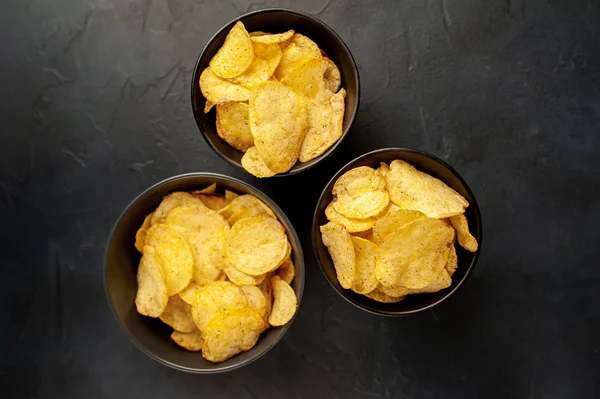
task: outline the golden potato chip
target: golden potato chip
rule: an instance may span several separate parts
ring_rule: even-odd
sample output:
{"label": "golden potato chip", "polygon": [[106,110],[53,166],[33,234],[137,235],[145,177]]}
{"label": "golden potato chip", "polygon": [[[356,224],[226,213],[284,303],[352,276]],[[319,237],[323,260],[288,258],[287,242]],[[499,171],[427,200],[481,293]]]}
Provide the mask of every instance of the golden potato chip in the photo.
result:
{"label": "golden potato chip", "polygon": [[254,286],[259,284],[265,279],[266,273],[258,276],[251,276],[240,271],[232,265],[226,264],[223,270],[228,279],[234,284],[239,286],[250,285]]}
{"label": "golden potato chip", "polygon": [[289,322],[295,314],[297,307],[297,299],[294,291],[289,284],[284,281],[277,276],[273,276],[271,279],[273,294],[274,299],[271,313],[269,317],[269,324],[272,326],[282,326]]}
{"label": "golden potato chip", "polygon": [[287,283],[291,284],[295,276],[295,270],[293,262],[292,262],[291,258],[288,257],[279,267],[277,270],[277,276]]}
{"label": "golden potato chip", "polygon": [[147,215],[144,220],[142,225],[138,230],[136,233],[135,247],[140,253],[141,251],[142,253],[145,242],[146,236],[147,231],[151,225],[151,220],[153,213],[152,213],[148,215]]}
{"label": "golden potato chip", "polygon": [[445,266],[445,268],[449,275],[452,276],[456,270],[458,266],[458,260],[456,250],[454,246],[451,246],[447,262]]}
{"label": "golden potato chip", "polygon": [[243,218],[264,215],[274,218],[276,218],[272,210],[263,202],[254,196],[249,194],[245,194],[234,198],[228,206],[219,211],[219,214],[223,216],[231,227],[238,221]]}
{"label": "golden potato chip", "polygon": [[260,178],[264,178],[274,176],[276,173],[270,170],[263,159],[255,146],[251,146],[246,152],[242,158],[241,163],[245,170],[254,176]]}
{"label": "golden potato chip", "polygon": [[349,233],[354,233],[366,231],[372,228],[377,220],[378,219],[374,217],[362,219],[357,219],[347,218],[336,211],[332,202],[325,208],[325,213],[328,219],[328,220],[336,222],[344,226]]}
{"label": "golden potato chip", "polygon": [[218,281],[227,281],[227,275],[223,272],[222,271],[217,280]]}
{"label": "golden potato chip", "polygon": [[368,230],[362,232],[352,233],[351,232],[351,236],[358,237],[374,242],[372,236],[373,234],[371,229]]}
{"label": "golden potato chip", "polygon": [[299,47],[308,51],[316,58],[320,57],[322,53],[320,49],[316,43],[306,36],[299,33],[295,33],[289,41]]}
{"label": "golden potato chip", "polygon": [[264,314],[263,318],[268,325],[268,318],[270,315],[272,307],[272,299],[273,301],[272,292],[272,287],[270,279],[273,275],[273,271],[269,273],[267,273],[265,279],[257,286],[261,291],[265,297],[266,305],[265,316]]}
{"label": "golden potato chip", "polygon": [[195,296],[200,288],[202,287],[196,283],[192,281],[187,287],[178,294],[183,301],[190,305],[194,303]]}
{"label": "golden potato chip", "polygon": [[286,258],[289,244],[283,227],[279,221],[269,216],[261,215],[262,216],[244,218],[236,222],[232,227],[226,241],[226,260],[243,273],[254,276],[258,276],[277,268]]}
{"label": "golden potato chip", "polygon": [[308,123],[307,111],[303,100],[289,88],[277,82],[269,81],[257,87],[250,99],[249,119],[255,145],[268,168],[275,173],[285,173],[296,163],[302,142],[307,131]]}
{"label": "golden potato chip", "polygon": [[204,113],[208,113],[216,104],[211,102],[210,100],[206,100],[204,109]]}
{"label": "golden potato chip", "polygon": [[250,147],[254,145],[254,140],[250,130],[248,115],[248,104],[237,102],[229,102],[217,105],[216,120],[217,134],[231,146],[240,151],[244,152]]}
{"label": "golden potato chip", "polygon": [[175,295],[187,287],[192,278],[194,262],[189,244],[186,241],[179,233],[165,224],[158,223],[154,225],[148,230],[146,240],[146,245],[154,248],[157,259],[162,266],[164,278],[169,296]]}
{"label": "golden potato chip", "polygon": [[196,327],[192,318],[191,311],[191,306],[182,300],[179,295],[174,295],[169,298],[167,306],[160,316],[161,321],[172,327],[174,330],[186,333],[196,330]]}
{"label": "golden potato chip", "polygon": [[381,284],[378,286],[378,290],[384,294],[393,297],[404,297],[412,293],[412,291],[416,291],[417,290],[412,290],[402,286],[391,286],[387,287]]}
{"label": "golden potato chip", "polygon": [[170,211],[177,207],[182,206],[200,208],[198,209],[206,208],[202,201],[195,197],[191,194],[186,192],[174,192],[164,197],[159,206],[153,213],[151,219],[151,225],[159,223],[164,223],[167,215]]}
{"label": "golden potato chip", "polygon": [[420,219],[408,224],[390,235],[380,244],[376,258],[375,274],[379,282],[385,286],[401,286],[413,289],[423,288],[432,283],[444,268],[447,261],[449,252],[454,240],[454,230],[441,220],[427,219]]}
{"label": "golden potato chip", "polygon": [[380,286],[377,286],[379,287],[369,293],[368,293],[364,295],[378,302],[385,303],[396,303],[402,301],[404,298],[404,296],[396,297],[390,296],[386,294],[380,290]]}
{"label": "golden potato chip", "polygon": [[256,343],[264,327],[264,321],[257,312],[251,309],[240,309],[238,310],[232,310],[218,314],[207,326],[203,336],[202,351],[203,357],[212,362],[220,362],[226,360],[242,351],[251,349]]}
{"label": "golden potato chip", "polygon": [[365,239],[357,237],[351,237],[354,248],[356,260],[356,267],[354,281],[351,289],[355,292],[361,294],[366,294],[374,290],[378,286],[378,281],[375,275],[375,255],[377,251],[377,245]]}
{"label": "golden potato chip", "polygon": [[338,280],[343,288],[350,289],[354,283],[356,268],[356,257],[351,237],[345,227],[335,222],[332,221],[320,227],[323,244],[327,247],[335,268]]}
{"label": "golden potato chip", "polygon": [[233,78],[242,74],[251,64],[254,58],[254,49],[251,39],[242,22],[238,21],[228,34],[222,46],[211,60],[209,64],[212,71],[222,79]]}
{"label": "golden potato chip", "polygon": [[382,162],[380,162],[380,166],[377,170],[384,178],[386,177],[388,172],[389,172],[389,167],[386,163]]}
{"label": "golden potato chip", "polygon": [[262,31],[252,31],[254,32],[250,32],[249,35],[251,38],[255,36],[268,35],[269,33]]}
{"label": "golden potato chip", "polygon": [[[313,58],[322,58],[321,52],[316,44],[306,37],[299,34],[295,34],[286,45],[283,51],[279,65],[275,71],[274,76],[280,81],[296,69]],[[300,39],[301,36],[304,39]]]}
{"label": "golden potato chip", "polygon": [[166,223],[170,226],[176,226],[181,229],[180,233],[190,245],[193,258],[193,274],[195,282],[201,285],[214,281],[219,277],[223,266],[225,238],[229,231],[229,226],[223,217],[215,212],[207,208],[200,211],[196,208],[190,207],[178,207],[169,212],[166,219]]}
{"label": "golden potato chip", "polygon": [[225,190],[225,198],[231,202],[232,201],[239,196],[238,194],[234,192],[229,190]]}
{"label": "golden potato chip", "polygon": [[258,287],[251,285],[246,285],[241,287],[240,287],[244,294],[247,300],[248,308],[255,310],[262,318],[265,315],[267,306],[265,297],[262,291]]}
{"label": "golden potato chip", "polygon": [[209,322],[220,313],[226,312],[233,309],[242,309],[247,307],[247,300],[240,288],[230,282],[215,281],[203,286],[196,295],[192,308],[192,316],[195,323],[200,331],[204,331]]}
{"label": "golden potato chip", "polygon": [[175,331],[171,334],[171,339],[178,345],[190,351],[200,351],[202,343],[202,334],[196,327],[193,332],[186,333]]}
{"label": "golden potato chip", "polygon": [[323,76],[325,86],[330,92],[335,93],[337,92],[339,87],[341,83],[341,75],[339,70],[335,63],[330,59],[326,57],[323,58],[327,65],[326,69]]}
{"label": "golden potato chip", "polygon": [[398,230],[407,224],[415,220],[426,218],[426,216],[420,212],[416,211],[400,210],[387,213],[376,221],[373,226],[373,241],[378,244],[383,242],[386,237]]}
{"label": "golden potato chip", "polygon": [[154,249],[148,245],[143,248],[143,254],[137,272],[137,279],[138,287],[135,302],[138,313],[147,316],[156,318],[160,316],[166,307],[168,302],[167,286],[164,280],[162,267],[156,257]]}
{"label": "golden potato chip", "polygon": [[456,232],[458,243],[465,249],[471,252],[476,252],[478,248],[478,243],[474,236],[470,233],[469,229],[468,222],[464,214],[463,213],[450,217],[449,219]]}
{"label": "golden potato chip", "polygon": [[208,186],[200,190],[196,190],[191,193],[195,194],[214,194],[217,187],[216,183],[213,183]]}
{"label": "golden potato chip", "polygon": [[375,169],[366,166],[362,166],[350,170],[342,175],[335,183],[332,190],[334,208],[339,213],[350,218],[365,218],[377,216],[386,210],[390,201],[385,180]]}
{"label": "golden potato chip", "polygon": [[281,80],[281,83],[291,88],[295,92],[308,98],[314,98],[324,85],[323,77],[328,65],[322,58],[313,58],[303,64],[295,69]]}
{"label": "golden potato chip", "polygon": [[218,211],[229,205],[230,201],[226,199],[223,195],[217,194],[192,194],[197,198],[201,200],[206,207],[214,211]]}
{"label": "golden potato chip", "polygon": [[401,160],[394,160],[390,165],[390,170],[386,177],[387,184],[391,200],[402,209],[419,211],[431,218],[442,219],[463,213],[469,204],[463,197],[440,180],[418,170],[406,162]]}
{"label": "golden potato chip", "polygon": [[238,84],[220,78],[212,72],[210,68],[206,68],[202,73],[200,77],[200,88],[203,95],[207,100],[214,104],[219,104],[229,102],[244,101],[248,101],[250,97],[250,90]]}
{"label": "golden potato chip", "polygon": [[290,39],[294,34],[294,30],[289,30],[285,32],[277,34],[267,34],[263,32],[257,31],[250,34],[252,41],[256,43],[269,44],[275,44],[283,42]]}
{"label": "golden potato chip", "polygon": [[254,43],[254,52],[255,56],[253,61],[249,68],[242,74],[232,79],[232,81],[248,88],[252,88],[265,81],[270,79],[278,65],[282,55],[282,51],[278,44],[267,45],[267,44]]}

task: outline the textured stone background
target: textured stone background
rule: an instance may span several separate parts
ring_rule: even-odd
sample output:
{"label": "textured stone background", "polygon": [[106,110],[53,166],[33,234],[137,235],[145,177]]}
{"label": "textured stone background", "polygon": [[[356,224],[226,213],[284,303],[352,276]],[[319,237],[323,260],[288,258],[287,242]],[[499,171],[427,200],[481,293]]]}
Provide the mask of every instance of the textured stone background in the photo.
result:
{"label": "textured stone background", "polygon": [[[340,398],[600,398],[600,260],[600,158],[600,2],[593,0],[350,0],[312,1],[76,0],[4,0],[0,14],[2,101],[0,113],[0,246],[0,396],[4,398],[254,398],[277,397]],[[131,344],[114,321],[105,300],[102,279],[103,252],[109,231],[122,208],[141,190],[166,177],[188,171],[210,171],[229,174],[252,182],[272,196],[290,217],[302,239],[307,260],[307,286],[299,315],[283,342],[253,365],[224,375],[198,376],[170,370],[145,356]],[[309,221],[321,188],[340,166],[366,151],[387,146],[407,146],[432,152],[454,165],[471,186],[483,211],[485,243],[475,274],[459,294],[435,311],[404,319],[388,319],[367,314],[348,305],[326,283],[311,252]],[[331,161],[301,176],[259,182],[222,162],[200,137],[191,114],[188,88],[194,61],[210,36],[223,24],[246,11],[273,6],[293,7],[319,16],[344,38],[361,69],[362,105],[353,129]]]}

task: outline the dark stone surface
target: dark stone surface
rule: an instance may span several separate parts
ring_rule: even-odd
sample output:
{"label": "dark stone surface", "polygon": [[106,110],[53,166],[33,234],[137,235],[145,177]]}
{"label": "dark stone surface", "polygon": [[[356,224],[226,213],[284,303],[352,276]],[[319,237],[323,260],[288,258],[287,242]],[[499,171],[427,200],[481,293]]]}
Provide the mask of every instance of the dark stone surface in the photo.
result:
{"label": "dark stone surface", "polygon": [[[96,398],[105,397],[182,398],[347,397],[446,398],[596,398],[600,396],[600,260],[600,159],[600,3],[594,0],[421,0],[385,1],[357,0],[282,2],[155,0],[3,0],[0,16],[2,94],[0,149],[1,275],[0,314],[0,398]],[[253,181],[283,207],[301,236],[307,260],[307,286],[299,315],[283,342],[253,365],[224,375],[200,376],[174,371],[152,361],[131,344],[114,321],[105,300],[102,279],[103,252],[109,231],[120,211],[139,191],[164,178],[186,171],[215,171]],[[473,277],[456,297],[434,311],[405,319],[388,319],[367,314],[347,304],[325,283],[310,247],[310,217],[321,189],[338,168],[359,154],[384,146],[404,146],[427,150],[447,160],[464,176],[477,196],[484,218],[485,244]],[[321,17],[344,37],[360,66],[363,104],[353,130],[333,158],[320,167],[301,176],[257,182],[213,154],[196,130],[189,103],[189,81],[194,61],[209,37],[223,24],[245,11],[274,5],[291,6]]]}

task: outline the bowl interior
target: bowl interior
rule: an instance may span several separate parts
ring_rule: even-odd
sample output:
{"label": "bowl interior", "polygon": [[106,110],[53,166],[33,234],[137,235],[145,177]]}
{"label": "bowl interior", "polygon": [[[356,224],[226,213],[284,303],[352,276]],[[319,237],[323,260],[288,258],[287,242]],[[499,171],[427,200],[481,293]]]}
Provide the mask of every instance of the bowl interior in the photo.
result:
{"label": "bowl interior", "polygon": [[227,161],[241,168],[241,160],[243,153],[231,147],[218,136],[216,128],[216,112],[214,107],[208,114],[204,113],[205,100],[199,88],[199,77],[203,70],[207,68],[211,59],[222,45],[229,31],[238,20],[242,21],[249,32],[256,31],[265,31],[271,33],[280,33],[292,29],[311,38],[337,65],[341,74],[341,85],[346,91],[346,106],[343,125],[343,135],[336,143],[320,156],[306,163],[298,163],[289,171],[280,175],[291,175],[310,168],[322,160],[330,156],[348,132],[358,110],[359,92],[360,88],[357,68],[353,58],[346,45],[334,31],[318,19],[304,14],[288,10],[262,10],[242,16],[223,27],[209,42],[197,62],[192,80],[191,97],[193,111],[198,127],[213,150]]}
{"label": "bowl interior", "polygon": [[108,243],[105,262],[105,286],[108,300],[118,321],[135,344],[153,358],[172,367],[193,372],[210,373],[230,370],[246,364],[259,357],[271,348],[285,333],[292,321],[281,327],[272,327],[262,334],[257,344],[250,350],[242,353],[224,362],[215,364],[205,360],[199,352],[189,352],[178,346],[170,339],[171,328],[158,319],[149,318],[138,314],[134,303],[137,287],[137,270],[141,254],[134,248],[135,234],[145,217],[157,207],[164,196],[175,191],[186,191],[204,188],[213,183],[217,184],[217,192],[223,193],[226,188],[240,194],[250,194],[254,195],[269,205],[284,227],[292,248],[292,259],[295,266],[295,278],[292,284],[300,305],[304,284],[304,262],[300,242],[289,221],[278,206],[261,192],[238,180],[223,176],[208,174],[191,174],[168,179],[146,190],[127,207],[117,222]]}
{"label": "bowl interior", "polygon": [[[382,149],[363,155],[344,167],[333,177],[324,190],[320,198],[315,211],[313,223],[313,245],[322,269],[331,285],[347,300],[360,308],[374,313],[388,315],[407,315],[428,309],[440,303],[453,294],[465,281],[475,264],[481,248],[482,229],[480,212],[472,192],[464,181],[449,165],[429,154],[415,150],[401,149]],[[458,267],[452,278],[452,285],[448,288],[432,294],[409,295],[401,302],[390,304],[384,304],[342,288],[337,278],[331,257],[322,241],[319,226],[326,224],[325,209],[332,199],[331,191],[335,182],[342,174],[355,167],[366,166],[377,168],[380,162],[389,163],[396,159],[405,160],[420,170],[443,181],[449,186],[465,197],[470,204],[465,213],[469,223],[470,231],[479,243],[479,250],[475,253],[471,253],[456,245],[458,260]]]}

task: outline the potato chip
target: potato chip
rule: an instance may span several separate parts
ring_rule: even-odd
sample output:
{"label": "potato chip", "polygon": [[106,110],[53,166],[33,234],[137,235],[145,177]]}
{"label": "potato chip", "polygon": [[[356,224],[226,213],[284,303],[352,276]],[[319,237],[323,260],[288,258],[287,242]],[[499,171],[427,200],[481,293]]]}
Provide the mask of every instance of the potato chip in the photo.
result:
{"label": "potato chip", "polygon": [[232,201],[239,196],[238,194],[234,192],[229,190],[225,190],[225,198],[229,201],[231,202]]}
{"label": "potato chip", "polygon": [[175,331],[171,334],[171,339],[178,345],[190,351],[200,351],[202,343],[202,336],[201,332],[197,329],[192,332],[186,333]]}
{"label": "potato chip", "polygon": [[445,266],[445,268],[449,275],[452,276],[456,270],[458,266],[458,260],[456,250],[454,246],[451,246],[447,262]]}
{"label": "potato chip", "polygon": [[229,205],[230,201],[226,199],[223,195],[217,194],[192,194],[197,198],[201,200],[206,207],[214,211],[218,211]]}
{"label": "potato chip", "polygon": [[361,232],[353,233],[351,233],[351,236],[358,237],[371,241],[373,241],[372,236],[373,234],[371,229]]}
{"label": "potato chip", "polygon": [[265,279],[266,273],[258,276],[251,276],[240,271],[232,265],[226,264],[223,270],[228,279],[234,284],[239,286],[250,285],[254,286],[259,284]]}
{"label": "potato chip", "polygon": [[285,32],[277,34],[267,34],[264,32],[252,32],[250,35],[252,41],[256,43],[269,44],[275,44],[283,42],[289,40],[294,34],[294,30],[289,30]]}
{"label": "potato chip", "polygon": [[214,194],[217,186],[216,183],[213,183],[208,186],[200,190],[196,190],[191,193],[193,194]]}
{"label": "potato chip", "polygon": [[141,251],[142,253],[145,242],[147,231],[151,225],[151,220],[153,213],[147,215],[144,220],[142,225],[138,230],[136,233],[135,247],[140,253]]}
{"label": "potato chip", "polygon": [[247,307],[247,300],[240,288],[229,282],[216,281],[206,285],[199,290],[192,306],[192,316],[195,323],[200,331],[204,331],[209,322],[220,313],[226,312],[233,309],[242,309]]}
{"label": "potato chip", "polygon": [[438,179],[419,171],[411,165],[404,161],[400,160],[394,160],[390,165],[390,170],[386,177],[387,184],[391,200],[402,209],[419,211],[431,218],[445,218],[464,213],[464,211],[469,205],[465,198]]}
{"label": "potato chip", "polygon": [[228,262],[244,273],[254,276],[258,276],[275,269],[280,265],[287,255],[289,245],[283,226],[275,219],[269,216],[261,215],[262,216],[244,218],[236,222],[232,227],[226,241],[226,258]]}
{"label": "potato chip", "polygon": [[278,44],[267,45],[267,44],[254,43],[254,52],[255,56],[253,61],[249,68],[245,72],[230,80],[247,88],[252,88],[265,81],[270,79],[278,65],[282,55],[282,51]]}
{"label": "potato chip", "polygon": [[264,178],[274,176],[276,173],[270,170],[263,159],[255,146],[251,146],[246,152],[242,158],[241,163],[245,170],[254,176],[260,178]]}
{"label": "potato chip", "polygon": [[325,213],[328,219],[328,220],[336,222],[344,226],[349,233],[354,233],[366,231],[372,228],[378,218],[355,219],[347,218],[336,211],[332,202],[325,208]]}
{"label": "potato chip", "polygon": [[378,281],[375,275],[375,255],[377,251],[377,245],[365,239],[357,237],[351,237],[354,248],[356,261],[356,265],[354,281],[351,289],[355,292],[361,294],[366,294],[374,290],[378,286]]}
{"label": "potato chip", "polygon": [[275,77],[280,81],[296,69],[313,58],[322,58],[321,52],[316,44],[307,37],[300,34],[294,34],[288,43],[286,43],[279,65],[275,71]]}
{"label": "potato chip", "polygon": [[310,99],[315,97],[324,85],[323,76],[329,64],[321,58],[313,58],[303,64],[295,69],[281,80],[281,83],[291,88],[293,91]]}
{"label": "potato chip", "polygon": [[375,222],[373,226],[373,241],[379,244],[383,242],[386,237],[398,230],[407,224],[415,220],[426,218],[426,216],[420,212],[416,211],[399,210],[397,211],[393,211],[386,214]]}
{"label": "potato chip", "polygon": [[291,258],[288,257],[279,267],[277,270],[277,276],[290,285],[293,280],[295,276],[295,270],[294,265],[291,259]]}
{"label": "potato chip", "polygon": [[248,105],[240,102],[229,102],[217,105],[216,120],[217,134],[231,146],[240,151],[244,152],[249,148],[254,145],[254,139],[251,133],[248,118]]}
{"label": "potato chip", "polygon": [[254,49],[251,39],[242,22],[238,21],[228,34],[222,46],[211,60],[209,64],[212,71],[222,79],[233,78],[242,74],[251,64],[254,58]]}
{"label": "potato chip", "polygon": [[378,302],[385,303],[396,303],[402,301],[404,298],[404,296],[396,297],[390,296],[381,291],[379,287],[369,293],[365,294],[365,296]]}
{"label": "potato chip", "polygon": [[264,327],[264,321],[257,312],[251,309],[242,309],[238,310],[232,310],[218,314],[214,319],[210,321],[203,336],[202,351],[203,357],[212,362],[220,362],[226,360],[242,351],[251,349],[256,343]]}
{"label": "potato chip", "polygon": [[191,250],[189,245],[183,237],[175,230],[164,224],[159,223],[152,226],[148,231],[146,239],[146,245],[154,248],[157,259],[162,266],[163,274],[169,296],[175,295],[187,287],[192,278],[193,268],[194,263]]}
{"label": "potato chip", "polygon": [[187,287],[178,294],[182,300],[188,304],[192,305],[194,302],[195,296],[200,288],[202,287],[196,283],[192,281]]}
{"label": "potato chip", "polygon": [[273,326],[282,326],[289,322],[295,314],[297,307],[297,299],[294,291],[289,284],[284,281],[277,276],[273,276],[271,279],[274,300],[271,313],[269,317],[269,324]]}
{"label": "potato chip", "polygon": [[310,52],[314,57],[319,58],[322,54],[320,49],[317,44],[305,35],[298,33],[296,33],[291,37],[290,42],[303,49]]}
{"label": "potato chip", "polygon": [[160,316],[166,307],[168,302],[168,298],[167,287],[163,277],[163,270],[155,254],[154,248],[146,245],[143,249],[143,254],[137,272],[137,278],[138,288],[135,301],[137,312],[143,315],[156,318]]}
{"label": "potato chip", "polygon": [[265,298],[265,306],[266,304],[265,313],[263,318],[268,325],[268,318],[270,315],[272,308],[272,287],[270,279],[273,275],[272,272],[267,274],[264,280],[257,286],[263,294]]}
{"label": "potato chip", "polygon": [[269,33],[262,31],[252,31],[254,32],[250,32],[249,35],[251,38],[257,36],[266,35],[270,34]]}
{"label": "potato chip", "polygon": [[356,256],[351,238],[347,230],[341,224],[331,221],[325,225],[319,227],[322,237],[323,244],[327,247],[335,268],[338,280],[343,288],[350,289],[354,283],[356,267]]}
{"label": "potato chip", "polygon": [[204,111],[205,114],[210,112],[210,110],[217,104],[210,102],[212,101],[206,100],[205,104]]}
{"label": "potato chip", "polygon": [[416,291],[417,290],[412,290],[402,286],[391,286],[387,287],[381,284],[378,286],[378,290],[382,292],[384,294],[393,297],[404,297],[407,295],[411,294],[412,291]]}
{"label": "potato chip", "polygon": [[202,201],[195,197],[191,194],[186,192],[174,192],[164,197],[159,206],[152,215],[151,220],[151,225],[159,223],[164,223],[167,215],[170,211],[177,207],[182,206],[200,208],[198,209],[206,208],[202,202]]}
{"label": "potato chip", "polygon": [[324,56],[323,60],[327,63],[327,67],[324,73],[323,78],[326,87],[330,92],[335,93],[337,92],[339,87],[341,83],[341,75],[339,70],[335,63],[330,59]]}
{"label": "potato chip", "polygon": [[249,117],[252,134],[254,138],[255,145],[268,168],[276,173],[286,172],[296,163],[302,142],[307,131],[308,123],[307,111],[303,100],[289,88],[277,82],[269,81],[257,87],[250,99]]}
{"label": "potato chip", "polygon": [[206,68],[202,73],[200,77],[200,88],[203,95],[207,100],[214,104],[219,104],[228,102],[243,101],[248,101],[250,97],[250,90],[238,84],[220,78],[212,72],[210,68]]}
{"label": "potato chip", "polygon": [[219,277],[223,266],[225,238],[229,230],[229,226],[222,216],[207,208],[202,211],[192,207],[178,207],[169,212],[166,219],[166,223],[171,226],[176,226],[180,228],[179,234],[184,237],[190,246],[193,257],[193,274],[195,282],[201,285],[214,281]]}
{"label": "potato chip", "polygon": [[246,285],[241,287],[240,287],[244,294],[247,300],[248,308],[255,310],[262,318],[266,314],[266,299],[262,291],[258,287],[251,285]]}
{"label": "potato chip", "polygon": [[375,272],[378,281],[385,286],[402,286],[407,288],[416,289],[425,287],[433,282],[444,268],[454,239],[454,231],[441,220],[427,219],[420,219],[408,224],[390,235],[381,243],[377,252]]}
{"label": "potato chip", "polygon": [[382,162],[380,162],[380,166],[377,170],[384,178],[386,177],[388,172],[389,172],[389,167],[386,163]]}
{"label": "potato chip", "polygon": [[474,236],[470,233],[469,229],[468,222],[464,214],[461,213],[455,216],[450,217],[449,220],[454,228],[456,232],[458,242],[460,246],[467,250],[471,252],[476,252],[478,248],[478,243]]}
{"label": "potato chip", "polygon": [[191,306],[182,300],[179,295],[174,295],[169,298],[166,308],[160,316],[161,321],[172,327],[174,330],[186,333],[193,332],[196,328],[191,313]]}
{"label": "potato chip", "polygon": [[332,190],[333,200],[332,202],[336,211],[344,216],[352,218],[366,218],[376,216],[380,214],[386,210],[390,201],[385,180],[375,169],[366,166],[362,166],[350,170],[342,175],[335,183]]}
{"label": "potato chip", "polygon": [[238,221],[243,218],[264,215],[274,218],[276,218],[272,210],[263,202],[254,196],[249,194],[245,194],[237,197],[226,207],[219,211],[219,214],[223,216],[226,219],[230,226],[232,226]]}

